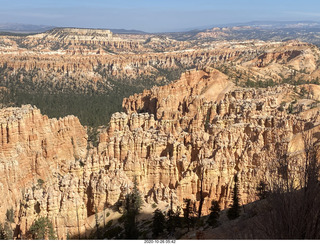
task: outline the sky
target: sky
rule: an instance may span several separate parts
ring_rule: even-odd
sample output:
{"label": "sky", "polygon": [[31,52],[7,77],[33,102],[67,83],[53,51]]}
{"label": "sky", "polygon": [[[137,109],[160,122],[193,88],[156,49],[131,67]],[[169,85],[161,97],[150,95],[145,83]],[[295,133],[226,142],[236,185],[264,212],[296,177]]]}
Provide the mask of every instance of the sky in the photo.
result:
{"label": "sky", "polygon": [[24,0],[0,0],[0,23],[17,23],[66,27],[100,28],[121,29],[133,29],[151,32],[158,32],[188,30],[194,28],[214,26],[233,23],[240,23],[254,21],[320,21],[320,0],[227,0],[132,0]]}

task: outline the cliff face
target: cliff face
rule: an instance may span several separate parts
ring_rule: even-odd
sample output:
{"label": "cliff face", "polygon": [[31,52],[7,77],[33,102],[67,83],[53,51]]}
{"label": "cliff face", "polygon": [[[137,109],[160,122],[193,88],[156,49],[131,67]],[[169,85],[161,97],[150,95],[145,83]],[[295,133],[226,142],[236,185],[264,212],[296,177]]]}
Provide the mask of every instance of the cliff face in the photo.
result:
{"label": "cliff face", "polygon": [[[239,173],[242,203],[248,203],[255,199],[255,190],[260,181],[270,181],[269,169],[271,161],[275,159],[276,155],[281,149],[277,142],[290,142],[295,135],[303,130],[305,120],[278,110],[283,97],[291,95],[294,87],[288,86],[270,89],[249,89],[231,88],[226,78],[218,70],[208,69],[203,71],[192,71],[184,75],[182,79],[169,86],[155,88],[124,100],[123,107],[131,116],[129,120],[125,114],[114,116],[111,120],[108,136],[104,136],[101,140],[110,140],[114,146],[108,149],[108,154],[120,160],[126,159],[126,154],[136,154],[135,162],[139,161],[139,157],[146,161],[147,172],[153,172],[152,182],[149,182],[147,174],[143,175],[144,181],[143,185],[156,185],[165,182],[176,194],[180,203],[186,197],[199,202],[199,192],[203,173],[203,190],[206,196],[204,213],[208,211],[212,199],[218,199],[223,207],[227,207],[230,202],[234,174]],[[150,170],[150,163],[166,168],[167,174],[163,175],[160,170]],[[137,110],[148,112],[151,116],[136,114]],[[135,148],[133,141],[137,141],[141,147]],[[132,135],[127,138],[128,131],[132,131]]]}
{"label": "cliff face", "polygon": [[154,114],[156,119],[176,119],[179,117],[183,116],[191,110],[190,107],[197,106],[192,103],[198,103],[202,100],[208,100],[217,101],[221,100],[226,92],[232,89],[233,83],[229,81],[227,76],[216,70],[207,68],[207,69],[198,71],[194,70],[186,71],[188,72],[182,74],[181,78],[173,84],[162,87],[155,87],[150,90],[145,90],[142,95],[140,94],[136,94],[123,100],[123,106],[125,111],[129,114],[133,112],[142,111]]}
{"label": "cliff face", "polygon": [[[50,119],[46,116],[41,115],[40,111],[30,106],[24,106],[21,108],[6,108],[1,110],[0,115],[0,126],[1,130],[0,137],[1,146],[0,155],[0,168],[2,176],[0,180],[0,195],[1,193],[0,212],[1,220],[3,220],[6,210],[12,207],[16,211],[17,217],[21,204],[21,200],[25,198],[27,194],[26,190],[41,184],[43,180],[46,186],[55,186],[57,175],[64,175],[69,169],[69,164],[86,157],[87,139],[86,131],[81,125],[78,119],[73,116],[69,116],[63,119]],[[43,210],[47,211],[47,204],[38,206]],[[31,213],[28,214],[28,218],[32,217],[36,210],[32,209]],[[28,228],[32,223],[27,223]]]}
{"label": "cliff face", "polygon": [[[189,198],[199,204],[201,184],[204,198],[203,214],[208,213],[211,200],[218,200],[223,208],[227,207],[231,200],[234,175],[238,173],[241,203],[245,204],[256,199],[256,186],[262,181],[271,182],[273,162],[290,143],[290,152],[299,164],[301,145],[301,131],[313,127],[313,133],[317,133],[319,120],[316,106],[309,114],[313,98],[300,98],[301,87],[296,88],[286,85],[264,89],[248,89],[235,87],[223,73],[211,68],[203,70],[193,70],[186,73],[177,81],[167,86],[154,88],[124,99],[123,106],[126,112],[114,114],[107,129],[99,134],[99,143],[97,147],[87,146],[87,133],[76,118],[71,116],[59,120],[46,118],[36,109],[29,106],[2,109],[0,113],[1,134],[0,167],[3,176],[0,180],[1,206],[1,216],[12,206],[15,211],[15,221],[20,235],[24,236],[32,223],[38,216],[48,216],[53,222],[59,238],[66,238],[67,234],[86,236],[92,228],[88,219],[97,209],[99,212],[116,204],[131,190],[133,177],[137,176],[139,187],[146,203],[173,202],[175,206],[183,204],[183,198]],[[308,88],[316,95],[318,86],[314,85]],[[287,112],[290,104],[292,111],[298,113],[294,115]],[[296,103],[290,103],[293,98],[297,98]]]}
{"label": "cliff face", "polygon": [[81,41],[96,40],[100,40],[113,39],[113,35],[111,31],[110,30],[98,29],[94,29],[74,28],[56,28],[42,35],[46,38],[68,41],[74,40]]}
{"label": "cliff face", "polygon": [[[212,42],[178,41],[165,37],[146,36],[142,35],[138,37],[127,35],[114,36],[110,33],[97,30],[67,29],[57,29],[50,32],[26,37],[18,37],[0,36],[0,68],[3,74],[1,86],[7,82],[20,84],[30,82],[40,86],[46,85],[84,91],[88,86],[92,89],[101,92],[112,89],[111,80],[124,80],[149,79],[152,84],[157,84],[157,80],[167,80],[166,73],[176,70],[181,71],[192,68],[201,69],[211,65],[222,70],[229,76],[236,80],[244,82],[249,79],[265,81],[271,79],[278,82],[284,79],[299,80],[314,80],[320,76],[319,69],[319,62],[320,52],[316,46],[300,42],[285,42],[239,41],[235,42],[227,41]],[[26,79],[28,74],[32,74],[31,81]],[[103,89],[98,88],[103,85]]]}
{"label": "cliff face", "polygon": [[123,102],[124,109],[127,113],[114,114],[111,119],[108,131],[100,134],[100,142],[98,151],[105,155],[130,176],[137,175],[145,192],[152,189],[147,196],[148,201],[156,201],[169,200],[172,193],[177,204],[182,203],[184,198],[189,198],[199,203],[201,183],[205,198],[203,213],[207,213],[212,199],[218,200],[223,208],[229,206],[233,184],[234,174],[239,174],[241,200],[244,205],[256,199],[256,188],[260,181],[271,182],[274,171],[274,164],[278,159],[279,155],[287,150],[290,143],[290,152],[295,155],[298,165],[302,158],[300,154],[302,149],[301,137],[300,133],[306,128],[307,122],[317,126],[318,115],[315,109],[312,114],[299,116],[288,113],[288,107],[292,104],[292,111],[300,112],[308,108],[312,100],[291,104],[293,97],[298,97],[299,89],[295,93],[294,87],[289,85],[265,89],[247,89],[232,87],[224,75],[213,69],[207,69],[200,71],[190,71],[183,75],[180,80],[168,86],[158,87],[130,97]]}

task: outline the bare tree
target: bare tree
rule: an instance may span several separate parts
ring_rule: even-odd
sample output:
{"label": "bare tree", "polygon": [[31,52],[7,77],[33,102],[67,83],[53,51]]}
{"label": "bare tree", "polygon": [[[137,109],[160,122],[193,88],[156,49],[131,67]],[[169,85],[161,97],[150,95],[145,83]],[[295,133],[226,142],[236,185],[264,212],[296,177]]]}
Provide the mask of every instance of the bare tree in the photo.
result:
{"label": "bare tree", "polygon": [[79,241],[80,239],[80,231],[79,216],[78,209],[77,198],[76,200],[76,214],[77,222],[78,236]]}
{"label": "bare tree", "polygon": [[200,186],[200,199],[198,211],[198,218],[202,217],[201,216],[202,209],[204,201],[203,187],[204,175],[204,169],[202,166],[201,171]]}
{"label": "bare tree", "polygon": [[313,136],[310,130],[302,134],[304,145],[304,159],[300,161],[297,156],[289,158],[288,151],[283,151],[278,156],[278,160],[276,170],[276,174],[270,187],[271,192],[267,199],[267,206],[265,209],[265,213],[261,215],[256,226],[261,227],[259,234],[257,234],[259,238],[276,239],[320,239],[320,196],[319,173],[319,163],[317,159],[317,147],[313,141]]}

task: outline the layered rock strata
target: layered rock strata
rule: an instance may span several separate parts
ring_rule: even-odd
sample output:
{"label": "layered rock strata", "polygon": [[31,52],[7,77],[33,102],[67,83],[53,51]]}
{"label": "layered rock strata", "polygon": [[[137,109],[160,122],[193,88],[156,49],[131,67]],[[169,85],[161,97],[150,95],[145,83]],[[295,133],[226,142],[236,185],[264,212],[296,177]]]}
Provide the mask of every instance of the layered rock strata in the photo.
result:
{"label": "layered rock strata", "polygon": [[[250,79],[258,81],[267,81],[271,79],[277,82],[287,79],[296,80],[315,80],[320,77],[319,68],[319,61],[320,53],[318,47],[305,43],[292,41],[288,42],[271,42],[255,41],[231,42],[223,41],[199,45],[195,43],[175,42],[168,44],[160,42],[155,46],[148,47],[154,38],[142,41],[110,38],[103,38],[92,30],[84,34],[58,30],[52,32],[26,37],[0,37],[0,68],[3,74],[3,86],[6,82],[23,83],[31,81],[39,86],[49,85],[76,90],[89,85],[95,89],[100,85],[111,86],[110,80],[148,79],[156,77],[160,80],[167,79],[166,73],[176,70],[185,70],[193,67],[200,69],[212,65],[219,68],[235,80],[244,82]],[[178,50],[170,50],[177,45]],[[28,74],[32,74],[32,78],[27,78]],[[156,78],[153,84],[157,84]],[[54,48],[52,43],[56,43]]]}
{"label": "layered rock strata", "polygon": [[[314,100],[310,98],[298,99],[291,111],[299,114],[288,113],[288,106],[293,97],[299,98],[299,89],[286,85],[264,89],[243,88],[235,87],[225,75],[214,69],[208,68],[204,70],[192,70],[182,75],[181,79],[167,86],[155,88],[130,97],[122,102],[125,112],[113,114],[107,129],[100,133],[98,147],[87,145],[87,135],[77,118],[70,116],[59,120],[50,119],[40,114],[39,110],[30,106],[2,109],[0,113],[1,134],[0,169],[4,176],[0,181],[0,188],[2,199],[0,211],[3,218],[6,210],[12,207],[15,211],[15,220],[18,236],[25,238],[28,229],[34,220],[40,216],[47,216],[52,220],[59,239],[68,236],[87,236],[93,228],[88,220],[95,212],[116,206],[133,187],[132,180],[136,175],[145,203],[173,202],[175,206],[183,204],[183,198],[189,198],[199,205],[201,185],[204,199],[203,214],[207,214],[212,200],[218,200],[222,208],[226,208],[230,204],[235,174],[238,174],[241,200],[242,205],[256,200],[256,187],[261,181],[270,182],[272,177],[272,162],[276,161],[281,150],[288,151],[295,156],[297,163],[300,159],[301,141],[301,132],[312,127],[315,134],[318,130],[319,119],[317,108],[313,108],[314,113],[309,113],[309,109]],[[317,91],[313,84],[312,90]]]}

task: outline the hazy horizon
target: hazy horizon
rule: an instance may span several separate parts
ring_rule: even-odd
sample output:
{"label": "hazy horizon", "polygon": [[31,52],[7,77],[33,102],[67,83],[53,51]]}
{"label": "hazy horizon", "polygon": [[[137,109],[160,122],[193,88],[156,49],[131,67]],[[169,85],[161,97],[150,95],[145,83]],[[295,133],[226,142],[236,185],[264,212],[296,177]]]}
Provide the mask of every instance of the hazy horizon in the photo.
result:
{"label": "hazy horizon", "polygon": [[1,7],[0,14],[0,23],[18,23],[64,27],[98,28],[115,29],[132,29],[150,32],[163,32],[176,31],[209,26],[213,26],[237,23],[242,23],[254,21],[320,21],[320,13],[314,10],[320,8],[320,2],[315,0],[295,1],[279,1],[271,0],[262,3],[257,1],[247,0],[238,1],[234,0],[215,1],[205,0],[192,1],[188,0],[162,1],[133,0],[109,1],[93,0],[89,1],[79,0],[71,0],[67,1],[59,0],[31,0],[27,1],[19,0],[13,0],[9,1],[0,0]]}

